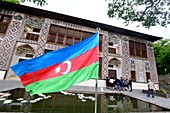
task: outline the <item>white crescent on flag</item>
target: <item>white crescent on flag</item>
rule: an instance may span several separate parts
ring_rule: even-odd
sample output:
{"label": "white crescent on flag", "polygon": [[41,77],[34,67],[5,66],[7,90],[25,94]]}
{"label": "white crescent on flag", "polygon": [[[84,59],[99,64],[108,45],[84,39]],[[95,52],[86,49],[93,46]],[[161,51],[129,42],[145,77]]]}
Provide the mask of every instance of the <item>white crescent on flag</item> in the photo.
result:
{"label": "white crescent on flag", "polygon": [[66,61],[61,65],[66,64],[67,64],[67,70],[66,68],[65,72],[61,72],[61,74],[67,74],[71,69],[71,61]]}

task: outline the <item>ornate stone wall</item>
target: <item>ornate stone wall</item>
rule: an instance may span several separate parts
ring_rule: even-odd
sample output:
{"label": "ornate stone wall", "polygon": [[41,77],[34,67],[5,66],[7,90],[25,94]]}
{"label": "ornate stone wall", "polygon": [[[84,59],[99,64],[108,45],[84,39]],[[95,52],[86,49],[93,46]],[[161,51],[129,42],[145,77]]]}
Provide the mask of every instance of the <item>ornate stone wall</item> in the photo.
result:
{"label": "ornate stone wall", "polygon": [[48,35],[48,33],[50,26],[51,20],[49,19],[45,19],[44,26],[43,24],[42,29],[38,42],[38,46],[36,52],[36,56],[39,56],[43,54],[44,52],[45,47]]}
{"label": "ornate stone wall", "polygon": [[106,79],[104,78],[108,77],[108,32],[104,32],[103,39],[103,49],[102,47],[103,52],[101,53],[103,53],[102,62],[102,79]]}
{"label": "ornate stone wall", "polygon": [[18,38],[17,36],[20,30],[21,25],[23,20],[21,19],[23,18],[17,19],[19,18],[14,18],[20,15],[21,17],[23,16],[17,13],[14,16],[13,20],[9,26],[5,36],[4,37],[2,43],[0,47],[0,69],[3,70],[8,70],[11,59],[11,57],[15,48],[15,45]]}
{"label": "ornate stone wall", "polygon": [[106,96],[107,95],[101,95],[101,113],[108,113],[108,100]]}
{"label": "ornate stone wall", "polygon": [[158,83],[158,77],[156,65],[154,53],[153,47],[151,43],[149,41],[148,43],[147,50],[148,54],[147,52],[148,56],[148,58],[150,62],[150,70],[151,80],[156,83]]}
{"label": "ornate stone wall", "polygon": [[122,37],[122,77],[129,78],[130,78],[130,67],[131,69],[130,64],[130,60],[129,51],[129,47],[128,38],[123,36]]}

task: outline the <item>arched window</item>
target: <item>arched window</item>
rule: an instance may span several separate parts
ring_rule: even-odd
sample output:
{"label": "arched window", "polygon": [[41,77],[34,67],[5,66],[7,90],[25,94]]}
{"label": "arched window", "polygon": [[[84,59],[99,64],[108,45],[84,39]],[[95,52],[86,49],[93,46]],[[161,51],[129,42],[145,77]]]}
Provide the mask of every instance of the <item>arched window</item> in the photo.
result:
{"label": "arched window", "polygon": [[114,58],[109,61],[109,66],[110,68],[117,67],[120,65],[120,61],[116,58]]}

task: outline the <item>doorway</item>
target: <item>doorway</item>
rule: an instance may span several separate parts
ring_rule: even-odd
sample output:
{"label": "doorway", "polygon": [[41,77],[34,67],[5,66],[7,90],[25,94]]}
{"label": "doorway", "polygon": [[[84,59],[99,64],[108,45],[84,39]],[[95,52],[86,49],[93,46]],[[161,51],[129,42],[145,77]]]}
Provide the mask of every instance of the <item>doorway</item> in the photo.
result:
{"label": "doorway", "polygon": [[117,77],[117,70],[110,70],[110,68],[108,72],[108,76],[109,78],[114,77],[112,78]]}

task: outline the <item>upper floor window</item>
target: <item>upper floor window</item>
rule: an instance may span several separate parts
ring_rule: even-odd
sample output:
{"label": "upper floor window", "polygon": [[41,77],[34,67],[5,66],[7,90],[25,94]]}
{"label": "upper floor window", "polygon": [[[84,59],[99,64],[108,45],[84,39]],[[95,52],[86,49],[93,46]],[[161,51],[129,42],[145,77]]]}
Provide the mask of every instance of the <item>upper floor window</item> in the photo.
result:
{"label": "upper floor window", "polygon": [[1,15],[0,13],[0,33],[5,34],[9,24],[11,20],[11,16],[7,15]]}
{"label": "upper floor window", "polygon": [[135,56],[140,57],[147,58],[147,54],[146,45],[147,44],[143,43],[132,41],[130,39],[129,44],[130,54],[131,56]]}
{"label": "upper floor window", "polygon": [[21,38],[28,39],[26,40],[38,41],[41,29],[43,25],[43,21],[45,21],[43,19],[38,17],[33,17],[29,16],[25,19],[25,23],[24,30],[23,34]]}
{"label": "upper floor window", "polygon": [[[67,45],[71,45],[81,41],[91,36],[92,35],[94,34],[92,33],[79,30],[77,30],[73,29],[60,26],[55,25],[51,25],[50,27],[49,34],[47,39],[47,43],[56,44]],[[101,34],[99,37],[99,48],[101,52],[102,50],[102,40],[103,36]]]}
{"label": "upper floor window", "polygon": [[110,48],[109,46],[109,53],[116,54],[116,48]]}

